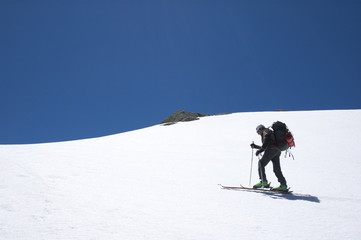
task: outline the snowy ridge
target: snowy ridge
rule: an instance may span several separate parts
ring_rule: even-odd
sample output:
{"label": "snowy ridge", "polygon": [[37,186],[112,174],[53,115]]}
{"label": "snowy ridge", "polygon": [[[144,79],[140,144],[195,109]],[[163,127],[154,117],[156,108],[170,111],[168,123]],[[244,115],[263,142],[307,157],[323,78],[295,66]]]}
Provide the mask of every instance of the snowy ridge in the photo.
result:
{"label": "snowy ridge", "polygon": [[[135,131],[99,138],[57,143],[26,145],[0,145],[0,239],[14,240],[25,239],[193,239],[358,239],[361,231],[357,224],[361,211],[361,188],[359,184],[349,187],[353,183],[359,183],[361,164],[359,157],[360,142],[357,135],[360,131],[361,110],[236,113],[230,115],[205,117],[193,122],[178,123],[171,126],[155,126]],[[261,123],[269,126],[276,120],[285,121],[295,136],[296,148],[292,151],[296,159],[282,157],[281,162],[283,172],[292,191],[311,195],[311,197],[297,197],[241,191],[222,190],[218,185],[248,185],[251,156],[250,142],[260,143],[260,139],[255,132],[255,127]],[[265,170],[273,185],[278,185],[270,163]],[[257,182],[257,158],[254,157],[252,183]]]}

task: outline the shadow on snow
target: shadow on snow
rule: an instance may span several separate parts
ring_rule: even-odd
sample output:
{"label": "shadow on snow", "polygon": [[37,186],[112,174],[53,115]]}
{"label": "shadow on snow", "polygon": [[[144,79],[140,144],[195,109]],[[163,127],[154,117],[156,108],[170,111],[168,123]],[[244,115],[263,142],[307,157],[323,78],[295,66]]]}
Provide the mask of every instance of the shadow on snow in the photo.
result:
{"label": "shadow on snow", "polygon": [[319,198],[316,196],[310,195],[310,194],[290,193],[282,193],[267,191],[257,191],[245,189],[226,189],[225,187],[225,190],[242,191],[253,192],[253,193],[266,195],[273,199],[283,199],[296,201],[296,200],[313,202],[315,203],[319,203],[321,202]]}

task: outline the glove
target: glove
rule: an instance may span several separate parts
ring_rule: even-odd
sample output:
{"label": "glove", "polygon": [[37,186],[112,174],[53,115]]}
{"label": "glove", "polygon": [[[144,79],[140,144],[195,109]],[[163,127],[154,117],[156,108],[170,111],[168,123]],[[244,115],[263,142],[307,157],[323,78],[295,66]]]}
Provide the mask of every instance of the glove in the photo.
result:
{"label": "glove", "polygon": [[252,147],[250,148],[257,148],[257,145],[253,143],[249,145]]}
{"label": "glove", "polygon": [[260,149],[256,151],[256,156],[257,156],[263,152],[264,150],[265,149]]}

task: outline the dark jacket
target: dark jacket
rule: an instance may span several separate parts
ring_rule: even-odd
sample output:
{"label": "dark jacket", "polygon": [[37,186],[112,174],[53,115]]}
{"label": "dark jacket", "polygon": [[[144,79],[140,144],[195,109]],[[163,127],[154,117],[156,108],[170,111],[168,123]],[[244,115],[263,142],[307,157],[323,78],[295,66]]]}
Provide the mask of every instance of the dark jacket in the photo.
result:
{"label": "dark jacket", "polygon": [[266,128],[262,131],[261,136],[262,142],[262,146],[256,146],[257,149],[265,149],[263,150],[270,149],[278,149],[278,148],[275,143],[275,137],[273,131],[267,128]]}

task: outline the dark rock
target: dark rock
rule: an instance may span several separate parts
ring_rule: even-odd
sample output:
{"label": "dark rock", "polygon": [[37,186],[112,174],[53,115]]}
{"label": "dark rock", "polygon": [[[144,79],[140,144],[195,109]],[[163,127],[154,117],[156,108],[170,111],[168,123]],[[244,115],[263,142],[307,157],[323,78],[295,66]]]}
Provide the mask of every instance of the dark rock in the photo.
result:
{"label": "dark rock", "polygon": [[[165,125],[165,126],[174,124],[178,122],[185,122],[190,121],[199,120],[200,117],[211,116],[216,116],[214,115],[205,114],[199,113],[195,113],[189,112],[182,110],[180,110],[172,114],[161,122],[161,124]],[[229,113],[222,113],[220,114],[215,114],[218,115],[225,115]]]}
{"label": "dark rock", "polygon": [[197,120],[200,118],[198,117],[210,116],[210,115],[199,113],[193,113],[182,110],[180,110],[172,114],[161,122],[161,124],[169,125],[174,124],[178,122],[184,122]]}

